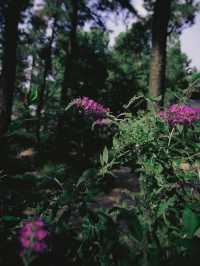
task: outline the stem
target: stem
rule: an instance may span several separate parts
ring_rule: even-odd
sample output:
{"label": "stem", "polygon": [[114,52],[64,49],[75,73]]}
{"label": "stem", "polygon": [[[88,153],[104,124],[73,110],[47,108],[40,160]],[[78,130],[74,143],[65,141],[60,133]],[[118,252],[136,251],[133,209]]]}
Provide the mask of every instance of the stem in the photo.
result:
{"label": "stem", "polygon": [[172,137],[175,129],[174,126],[169,136],[168,147],[170,146]]}
{"label": "stem", "polygon": [[29,263],[26,259],[24,255],[22,258],[24,266],[29,266]]}

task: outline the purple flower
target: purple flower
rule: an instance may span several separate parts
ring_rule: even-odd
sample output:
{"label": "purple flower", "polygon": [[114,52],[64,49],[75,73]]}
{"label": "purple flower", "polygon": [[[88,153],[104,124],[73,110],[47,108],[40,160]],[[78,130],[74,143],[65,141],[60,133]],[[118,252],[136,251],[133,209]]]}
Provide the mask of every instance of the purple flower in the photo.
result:
{"label": "purple flower", "polygon": [[98,124],[102,119],[106,118],[107,113],[110,112],[110,109],[103,106],[95,101],[84,96],[85,97],[75,99],[73,102],[75,106],[78,110],[82,110],[85,116],[89,118],[94,121],[98,121]]}
{"label": "purple flower", "polygon": [[29,248],[31,243],[31,241],[29,239],[25,238],[21,238],[20,240],[23,247],[24,248]]}
{"label": "purple flower", "polygon": [[20,253],[21,257],[22,256],[25,254],[25,250],[26,251],[43,252],[47,247],[47,245],[45,241],[49,233],[48,232],[45,228],[45,222],[40,219],[36,219],[38,220],[33,220],[24,222],[22,227],[20,231],[20,235],[19,238],[21,243],[22,249]]}
{"label": "purple flower", "polygon": [[32,249],[33,250],[36,252],[39,252],[40,253],[44,251],[47,247],[47,244],[43,242],[35,242],[34,244],[33,242]]}
{"label": "purple flower", "polygon": [[200,108],[195,108],[183,105],[174,104],[167,110],[159,113],[160,117],[172,125],[181,124],[190,124],[195,121],[200,120]]}

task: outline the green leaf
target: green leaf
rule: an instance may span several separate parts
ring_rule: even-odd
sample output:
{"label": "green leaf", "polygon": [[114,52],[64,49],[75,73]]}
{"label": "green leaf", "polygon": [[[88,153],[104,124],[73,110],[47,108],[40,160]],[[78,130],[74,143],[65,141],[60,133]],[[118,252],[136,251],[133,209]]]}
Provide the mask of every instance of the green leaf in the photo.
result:
{"label": "green leaf", "polygon": [[113,146],[115,149],[118,145],[118,140],[115,138],[113,138]]}
{"label": "green leaf", "polygon": [[198,228],[199,228],[200,224],[200,217],[189,208],[187,206],[184,210],[183,215],[183,222],[184,228],[185,234],[186,232],[189,236],[193,236]]}
{"label": "green leaf", "polygon": [[155,102],[158,102],[162,100],[162,96],[161,95],[159,96],[154,98]]}
{"label": "green leaf", "polygon": [[107,147],[105,147],[103,153],[103,160],[104,164],[107,164],[108,162],[108,151]]}
{"label": "green leaf", "polygon": [[104,166],[103,157],[102,153],[101,155],[100,153],[100,163],[102,167]]}
{"label": "green leaf", "polygon": [[5,222],[15,222],[20,220],[20,218],[15,216],[3,216],[0,220],[4,221]]}
{"label": "green leaf", "polygon": [[65,111],[68,111],[73,105],[74,107],[74,101],[71,102],[66,106]]}
{"label": "green leaf", "polygon": [[92,169],[87,169],[89,170],[84,171],[82,175],[79,179],[76,185],[77,188],[80,184],[85,183],[86,183],[89,178],[96,175],[96,173],[97,175],[96,170]]}
{"label": "green leaf", "polygon": [[31,91],[31,94],[30,98],[31,102],[35,102],[33,101],[37,100],[38,96],[38,89],[34,86]]}
{"label": "green leaf", "polygon": [[182,133],[184,127],[183,126],[183,125],[176,124],[178,125],[176,126],[180,134],[181,133]]}
{"label": "green leaf", "polygon": [[165,214],[169,207],[172,207],[174,203],[175,199],[175,197],[172,197],[170,198],[166,201],[162,201],[159,205],[158,211],[157,213],[157,217],[159,217]]}
{"label": "green leaf", "polygon": [[154,97],[152,96],[146,97],[147,100],[151,102],[157,102],[161,101],[162,97],[161,94],[160,96]]}

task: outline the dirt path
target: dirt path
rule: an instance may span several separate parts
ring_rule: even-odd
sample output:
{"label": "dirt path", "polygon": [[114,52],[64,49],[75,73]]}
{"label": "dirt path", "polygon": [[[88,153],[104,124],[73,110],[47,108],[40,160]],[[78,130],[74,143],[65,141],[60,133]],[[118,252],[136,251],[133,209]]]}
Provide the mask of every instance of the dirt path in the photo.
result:
{"label": "dirt path", "polygon": [[111,191],[107,194],[102,195],[96,197],[94,203],[91,204],[91,208],[97,208],[110,209],[117,206],[123,206],[125,205],[129,207],[133,205],[134,205],[135,201],[134,196],[135,193],[139,192],[139,182],[138,177],[137,177],[131,172],[131,168],[127,167],[122,167],[118,169],[115,169],[113,172],[115,176],[113,187]]}

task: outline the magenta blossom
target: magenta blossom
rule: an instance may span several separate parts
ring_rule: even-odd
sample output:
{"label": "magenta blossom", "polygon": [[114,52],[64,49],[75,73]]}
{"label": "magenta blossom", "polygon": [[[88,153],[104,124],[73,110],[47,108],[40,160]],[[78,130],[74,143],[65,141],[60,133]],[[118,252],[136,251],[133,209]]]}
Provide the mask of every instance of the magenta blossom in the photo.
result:
{"label": "magenta blossom", "polygon": [[77,108],[83,111],[84,115],[92,117],[95,120],[99,120],[105,118],[107,113],[111,111],[109,110],[111,109],[103,107],[102,105],[93,100],[88,98],[88,97],[81,97],[74,100],[74,104],[76,107]]}
{"label": "magenta blossom", "polygon": [[45,228],[45,224],[43,220],[39,219],[35,220],[29,221],[24,222],[22,227],[20,231],[20,235],[19,238],[21,243],[22,249],[20,253],[21,256],[23,256],[25,252],[25,251],[41,253],[42,252],[47,248],[46,239],[49,233],[48,232]]}
{"label": "magenta blossom", "polygon": [[183,105],[174,104],[167,110],[159,113],[160,117],[172,125],[181,124],[190,124],[195,121],[200,120],[200,108],[196,108]]}

